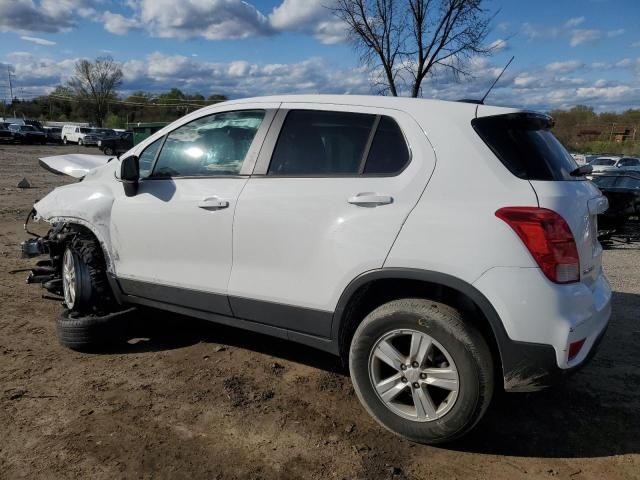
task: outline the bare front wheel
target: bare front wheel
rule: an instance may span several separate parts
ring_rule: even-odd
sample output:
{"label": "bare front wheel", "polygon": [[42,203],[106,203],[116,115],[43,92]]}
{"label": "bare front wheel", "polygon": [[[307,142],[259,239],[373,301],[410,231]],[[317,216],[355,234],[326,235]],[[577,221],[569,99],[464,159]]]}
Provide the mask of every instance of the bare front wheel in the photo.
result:
{"label": "bare front wheel", "polygon": [[493,366],[491,354],[485,340],[473,324],[473,319],[465,319],[461,312],[445,304],[418,298],[411,298],[392,301],[379,307],[369,314],[356,329],[351,343],[349,359],[350,372],[356,394],[367,411],[384,427],[401,436],[417,442],[432,444],[451,441],[465,434],[479,421],[489,404],[493,393]]}
{"label": "bare front wheel", "polygon": [[66,305],[70,310],[74,310],[76,295],[76,267],[72,250],[68,248],[64,251],[62,270],[62,279],[64,299]]}

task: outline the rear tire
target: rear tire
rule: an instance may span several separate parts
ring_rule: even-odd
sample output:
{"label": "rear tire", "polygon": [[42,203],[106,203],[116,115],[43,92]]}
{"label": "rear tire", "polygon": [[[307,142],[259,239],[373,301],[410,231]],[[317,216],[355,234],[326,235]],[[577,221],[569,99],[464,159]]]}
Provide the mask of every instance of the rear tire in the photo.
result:
{"label": "rear tire", "polygon": [[366,410],[384,427],[398,435],[419,443],[434,444],[451,441],[463,435],[473,428],[485,413],[492,397],[494,386],[492,357],[486,342],[480,333],[463,319],[461,312],[447,305],[425,299],[413,298],[392,301],[379,307],[368,315],[357,328],[351,343],[349,361],[351,377],[357,395]]}
{"label": "rear tire", "polygon": [[68,144],[67,138],[65,136],[62,141],[63,144],[66,145]]}

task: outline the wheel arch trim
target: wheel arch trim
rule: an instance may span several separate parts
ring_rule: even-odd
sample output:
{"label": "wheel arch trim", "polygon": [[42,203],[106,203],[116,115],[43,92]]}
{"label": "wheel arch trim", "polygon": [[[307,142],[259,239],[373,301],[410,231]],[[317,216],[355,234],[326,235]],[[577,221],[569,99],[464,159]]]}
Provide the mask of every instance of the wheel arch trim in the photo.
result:
{"label": "wheel arch trim", "polygon": [[361,287],[377,280],[414,280],[446,287],[465,295],[480,311],[485,317],[490,325],[500,358],[495,358],[500,364],[506,390],[514,391],[535,391],[548,386],[545,380],[556,367],[553,346],[510,340],[499,315],[486,297],[474,286],[459,278],[439,272],[409,268],[395,268],[391,267],[368,271],[355,278],[344,290],[334,311],[331,328],[331,337],[338,345],[339,350],[343,353],[342,337],[341,337],[343,325],[350,302]]}

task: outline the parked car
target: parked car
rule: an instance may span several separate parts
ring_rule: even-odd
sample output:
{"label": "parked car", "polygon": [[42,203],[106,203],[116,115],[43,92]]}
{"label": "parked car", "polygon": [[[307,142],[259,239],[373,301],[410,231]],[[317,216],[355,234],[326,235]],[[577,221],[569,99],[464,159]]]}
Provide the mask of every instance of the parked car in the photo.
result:
{"label": "parked car", "polygon": [[46,144],[46,139],[45,134],[34,127],[29,125],[22,125],[10,124],[8,129],[13,131],[14,141],[21,143],[35,143]]}
{"label": "parked car", "polygon": [[29,278],[62,297],[66,308],[56,323],[61,343],[77,350],[118,338],[124,309],[141,304],[292,340],[336,354],[348,365],[356,394],[368,412],[387,429],[414,441],[437,444],[466,434],[483,416],[495,390],[535,391],[584,366],[596,350],[611,316],[611,289],[601,267],[601,249],[596,236],[596,216],[606,209],[606,199],[592,182],[586,181],[573,159],[550,131],[553,121],[545,115],[501,107],[408,98],[308,95],[236,100],[205,107],[170,124],[121,156],[94,168],[96,156],[58,156],[40,159],[47,168],[84,179],[56,189],[34,205],[33,217],[52,223],[49,234],[22,243],[24,256],[45,255]]}
{"label": "parked car", "polygon": [[103,138],[98,141],[98,148],[106,155],[118,155],[127,151],[133,147],[133,132],[129,131],[121,132],[112,136]]}
{"label": "parked car", "polygon": [[600,156],[588,163],[593,167],[592,171],[597,172],[615,169],[618,163],[621,158],[620,156]]}
{"label": "parked car", "polygon": [[623,157],[617,162],[616,167],[621,169],[626,170],[640,171],[640,159],[635,157]]}
{"label": "parked car", "polygon": [[65,144],[72,143],[76,143],[79,145],[83,145],[84,137],[91,132],[91,128],[87,127],[81,127],[74,125],[64,125],[62,128],[62,142]]}
{"label": "parked car", "polygon": [[97,128],[90,130],[92,131],[84,136],[83,140],[83,144],[88,147],[89,146],[97,146],[102,139],[115,135],[115,131],[111,129]]}
{"label": "parked car", "polygon": [[44,127],[45,136],[48,143],[55,143],[57,144],[62,143],[62,136],[61,138],[62,131],[62,127]]}
{"label": "parked car", "polygon": [[7,143],[12,143],[15,141],[13,132],[8,128],[9,124],[2,122],[4,123],[0,123],[0,142]]}
{"label": "parked car", "polygon": [[608,236],[617,232],[622,231],[631,218],[640,216],[640,172],[628,170],[622,168],[618,170],[602,172],[593,175],[592,180],[608,199],[609,207],[603,214],[599,215],[598,220],[599,230]]}

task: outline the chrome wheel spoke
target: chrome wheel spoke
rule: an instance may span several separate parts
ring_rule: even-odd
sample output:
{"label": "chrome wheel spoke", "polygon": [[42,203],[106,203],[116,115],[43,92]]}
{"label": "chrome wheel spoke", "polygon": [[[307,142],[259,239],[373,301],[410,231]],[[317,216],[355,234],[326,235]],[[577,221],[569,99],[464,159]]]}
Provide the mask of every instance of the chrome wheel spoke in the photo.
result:
{"label": "chrome wheel spoke", "polygon": [[434,419],[437,417],[436,412],[436,408],[426,388],[412,388],[412,395],[416,410],[416,415],[419,420]]}
{"label": "chrome wheel spoke", "polygon": [[387,340],[382,340],[377,346],[374,352],[374,356],[384,362],[388,365],[399,371],[401,370],[401,365],[405,364],[405,359],[391,343]]}
{"label": "chrome wheel spoke", "polygon": [[376,390],[382,399],[386,402],[390,402],[400,394],[407,386],[407,384],[402,382],[402,375],[399,373],[388,378],[383,380],[375,385]]}
{"label": "chrome wheel spoke", "polygon": [[422,371],[427,374],[426,384],[430,385],[448,390],[453,391],[458,389],[458,377],[457,372],[452,369],[447,367],[448,368],[427,368]]}
{"label": "chrome wheel spoke", "polygon": [[430,348],[432,344],[430,338],[425,335],[418,332],[414,332],[411,336],[410,354],[409,355],[411,362],[417,362],[419,366],[424,365]]}

